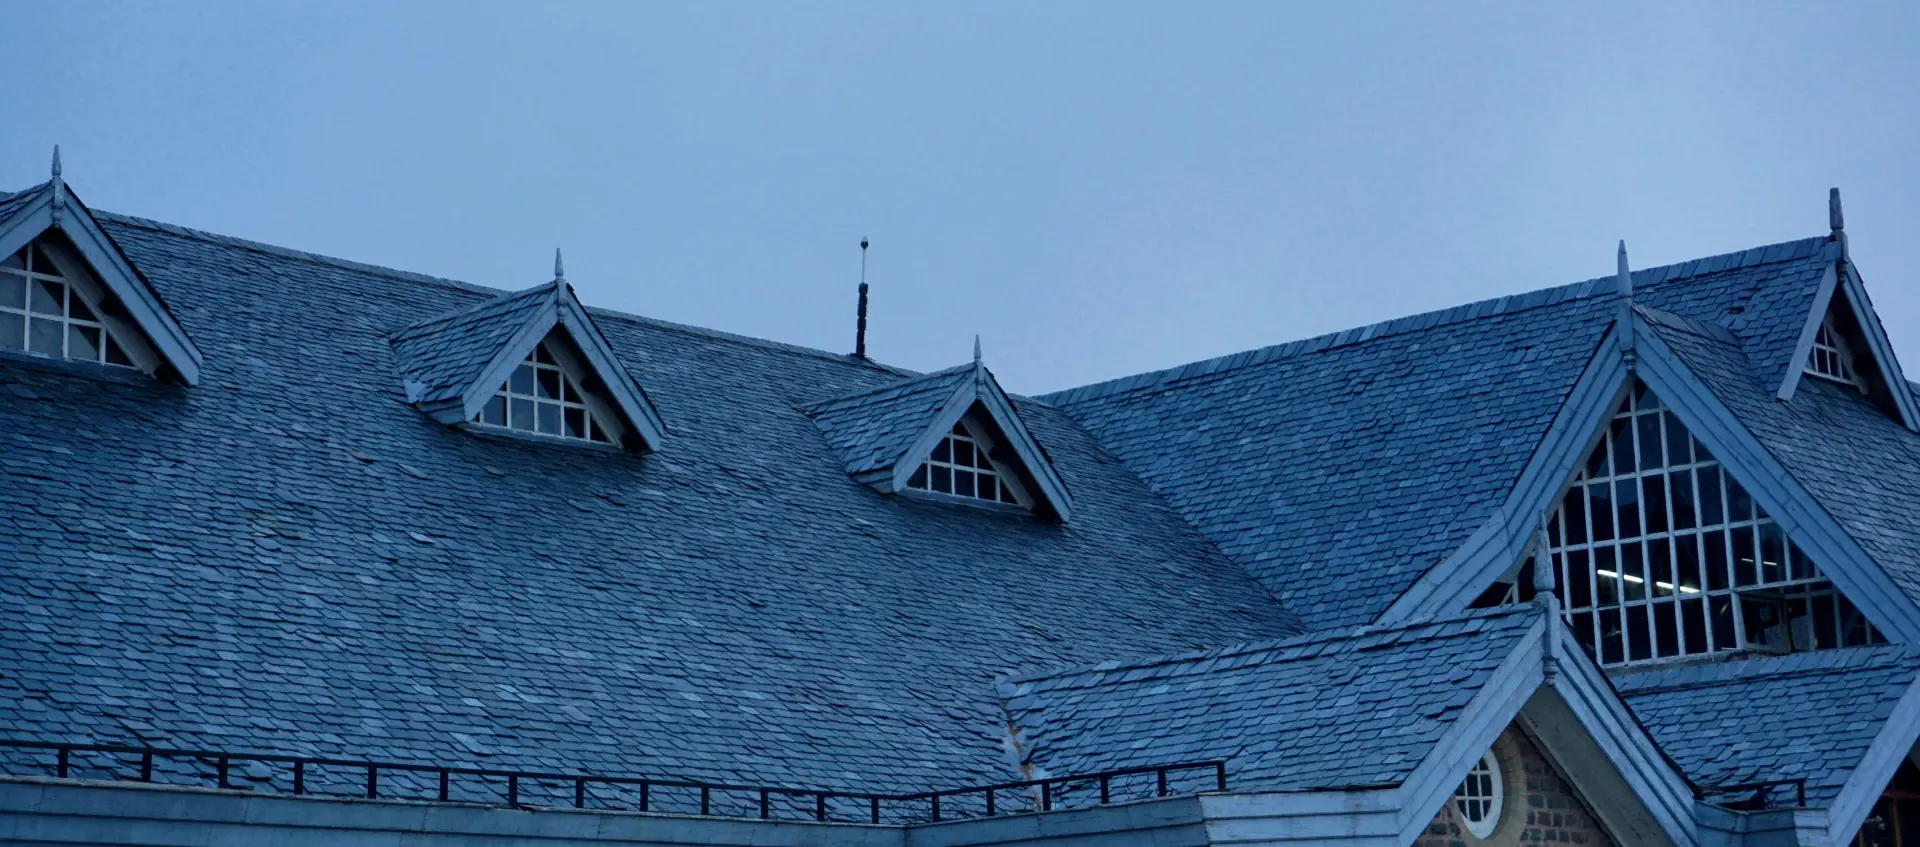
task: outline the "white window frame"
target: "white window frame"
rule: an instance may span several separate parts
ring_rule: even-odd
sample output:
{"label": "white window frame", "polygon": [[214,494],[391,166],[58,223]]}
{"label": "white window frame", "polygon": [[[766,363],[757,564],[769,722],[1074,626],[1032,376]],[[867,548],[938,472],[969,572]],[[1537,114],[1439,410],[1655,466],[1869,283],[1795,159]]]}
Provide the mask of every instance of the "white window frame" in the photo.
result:
{"label": "white window frame", "polygon": [[[61,245],[46,238],[37,238],[6,259],[19,258],[21,267],[0,266],[0,273],[20,281],[25,289],[25,299],[17,306],[0,301],[0,314],[18,317],[22,323],[18,346],[5,346],[0,349],[46,358],[89,363],[152,373],[158,363],[157,355],[136,330],[125,321],[107,314],[103,307],[106,300],[106,287],[93,277],[84,262]],[[61,326],[59,354],[32,350],[32,326],[36,323],[57,323]],[[34,310],[40,289],[35,282],[59,284],[63,294],[58,314]],[[92,358],[75,356],[72,348],[74,329],[98,331],[101,340]],[[109,344],[120,352],[124,361],[112,361]],[[75,317],[75,305],[84,308],[92,317]],[[33,258],[37,253],[50,267]]]}
{"label": "white window frame", "polygon": [[1836,325],[1834,311],[1830,308],[1822,319],[1807,360],[1804,364],[1804,373],[1864,390],[1866,385],[1861,378],[1850,346]]}
{"label": "white window frame", "polygon": [[1504,810],[1504,775],[1494,751],[1488,750],[1472,767],[1454,793],[1452,799],[1455,813],[1463,827],[1479,839],[1490,838],[1497,828]]}
{"label": "white window frame", "polygon": [[[1034,502],[1013,469],[992,455],[999,445],[970,413],[961,418],[954,427],[963,433],[948,431],[910,477],[904,489],[912,494],[974,505],[1031,511]],[[947,470],[950,477],[958,473],[991,474],[1000,487],[1004,487],[1016,502],[1009,503],[999,499],[997,488],[995,498],[978,497],[978,482],[976,478],[976,495],[965,495],[932,488],[936,474],[935,467]],[[956,440],[970,441],[977,456],[985,458],[991,469],[960,465],[950,459],[954,454]],[[944,447],[948,450],[949,460],[944,461],[933,458]]]}
{"label": "white window frame", "polygon": [[[622,442],[626,430],[620,418],[603,399],[582,388],[584,373],[575,357],[551,334],[532,349],[468,424],[478,429],[580,444],[618,447]],[[556,372],[562,389],[558,398],[541,397],[537,389],[541,372]],[[541,406],[557,407],[560,415],[557,432],[541,431],[539,418]],[[588,435],[578,436],[567,433],[566,418],[569,411],[581,412]],[[522,404],[533,406],[531,426],[525,427],[513,425],[513,409]],[[524,369],[531,374],[529,381],[534,387],[531,394],[514,389],[514,381]],[[597,433],[605,438],[591,437]]]}
{"label": "white window frame", "polygon": [[[1867,645],[1885,641],[1801,549],[1652,392],[1637,384],[1608,417],[1608,426],[1556,502],[1547,522],[1548,549],[1557,575],[1556,587],[1569,627],[1602,666],[1620,666],[1688,659],[1729,650],[1768,652],[1804,651],[1820,645],[1845,646],[1856,635],[1850,621],[1865,628],[1857,634]],[[1765,634],[1747,632],[1748,617],[1762,615],[1764,606],[1779,608],[1779,624]],[[1674,527],[1679,482],[1695,516],[1691,527]],[[1649,529],[1649,488],[1660,497],[1666,527]],[[1595,538],[1597,490],[1605,493],[1605,539]],[[1649,436],[1658,439],[1656,458],[1644,460],[1640,441]],[[1662,633],[1670,622],[1677,652],[1663,653]],[[1817,639],[1812,630],[1823,615],[1834,628]],[[1587,518],[1569,521],[1567,510],[1577,502]],[[1797,603],[1804,604],[1804,614],[1789,620],[1785,612]],[[1731,617],[1730,626],[1717,624],[1716,609]],[[1667,442],[1677,436],[1688,440],[1675,452]],[[1689,631],[1697,612],[1700,644]],[[1655,553],[1665,551],[1664,581]],[[1725,572],[1717,581],[1712,570],[1716,559]],[[1697,569],[1698,582],[1688,585],[1689,570]],[[1635,508],[1621,508],[1630,492]],[[1634,531],[1623,535],[1631,518]]]}

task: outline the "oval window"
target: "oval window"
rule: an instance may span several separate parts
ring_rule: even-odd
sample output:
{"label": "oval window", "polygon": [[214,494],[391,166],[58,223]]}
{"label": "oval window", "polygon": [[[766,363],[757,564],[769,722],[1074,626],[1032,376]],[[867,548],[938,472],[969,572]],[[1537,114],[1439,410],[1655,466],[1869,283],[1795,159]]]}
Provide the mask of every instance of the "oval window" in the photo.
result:
{"label": "oval window", "polygon": [[1456,811],[1467,829],[1478,838],[1488,838],[1493,832],[1501,815],[1503,800],[1503,787],[1500,770],[1493,753],[1489,750],[1472,768],[1454,794]]}

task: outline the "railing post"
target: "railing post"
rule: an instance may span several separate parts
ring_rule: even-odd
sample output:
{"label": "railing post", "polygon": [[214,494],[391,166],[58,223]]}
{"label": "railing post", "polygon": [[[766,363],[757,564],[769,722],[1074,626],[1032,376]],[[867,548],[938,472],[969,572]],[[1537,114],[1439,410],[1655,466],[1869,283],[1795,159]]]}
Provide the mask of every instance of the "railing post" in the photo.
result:
{"label": "railing post", "polygon": [[371,764],[367,766],[367,778],[366,795],[368,799],[377,799],[377,766]]}
{"label": "railing post", "polygon": [[222,789],[226,789],[230,787],[229,780],[230,760],[227,756],[222,756],[217,759],[217,779],[218,787]]}
{"label": "railing post", "polygon": [[990,817],[996,815],[996,791],[992,788],[988,788],[986,792],[986,815]]}
{"label": "railing post", "polygon": [[438,797],[441,802],[447,802],[450,798],[450,770],[443,768],[438,772]]}
{"label": "railing post", "polygon": [[1227,777],[1226,762],[1223,760],[1215,763],[1217,791],[1222,792],[1227,792]]}
{"label": "railing post", "polygon": [[710,787],[702,785],[701,790],[701,800],[700,815],[707,816],[710,814]]}
{"label": "railing post", "polygon": [[508,779],[508,784],[507,805],[518,805],[519,782],[519,778],[517,774],[509,774]]}
{"label": "railing post", "polygon": [[305,770],[306,762],[303,760],[296,760],[294,767],[294,777],[293,792],[297,795],[305,794]]}
{"label": "railing post", "polygon": [[1052,807],[1052,790],[1050,781],[1043,781],[1041,784],[1042,791],[1041,804],[1041,811],[1051,811]]}
{"label": "railing post", "polygon": [[1156,769],[1157,781],[1157,796],[1165,797],[1168,793],[1168,774],[1165,768]]}
{"label": "railing post", "polygon": [[640,784],[640,794],[639,811],[644,812],[649,811],[649,784],[643,780]]}
{"label": "railing post", "polygon": [[152,782],[153,754],[150,750],[143,753],[142,757],[140,782]]}
{"label": "railing post", "polygon": [[933,822],[939,822],[942,820],[941,795],[936,793],[931,796],[931,813]]}
{"label": "railing post", "polygon": [[870,798],[871,812],[871,820],[873,824],[880,824],[880,799],[877,795]]}
{"label": "railing post", "polygon": [[585,803],[586,781],[585,777],[576,777],[575,783],[574,802],[576,808],[584,808]]}
{"label": "railing post", "polygon": [[827,819],[827,795],[823,792],[816,795],[816,820],[824,823]]}
{"label": "railing post", "polygon": [[767,789],[763,788],[759,790],[759,817],[766,820],[769,816],[769,793]]}
{"label": "railing post", "polygon": [[1104,805],[1111,802],[1110,789],[1110,776],[1106,775],[1102,775],[1099,780],[1100,792],[1100,803]]}
{"label": "railing post", "polygon": [[57,777],[63,779],[68,777],[70,756],[70,749],[62,747],[57,750]]}

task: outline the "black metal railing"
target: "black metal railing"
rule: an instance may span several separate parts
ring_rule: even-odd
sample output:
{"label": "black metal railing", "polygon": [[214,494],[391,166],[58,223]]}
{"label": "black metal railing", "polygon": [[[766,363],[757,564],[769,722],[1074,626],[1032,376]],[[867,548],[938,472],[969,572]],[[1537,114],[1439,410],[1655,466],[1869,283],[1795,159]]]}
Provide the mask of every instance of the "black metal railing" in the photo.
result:
{"label": "black metal railing", "polygon": [[[1806,808],[1806,779],[1794,778],[1719,785],[1698,786],[1695,790],[1696,799],[1731,809],[1751,811],[1788,808]],[[1776,804],[1773,798],[1778,790],[1792,788],[1794,801],[1791,806]]]}
{"label": "black metal railing", "polygon": [[[156,783],[156,767],[185,762],[196,772],[211,767],[211,781],[221,789],[247,788],[232,783],[234,765],[260,764],[290,774],[292,794],[454,802],[455,779],[504,785],[496,796],[507,806],[542,805],[523,802],[523,785],[545,785],[571,789],[571,807],[688,813],[697,794],[699,816],[775,818],[777,809],[820,821],[857,819],[848,814],[835,819],[831,810],[858,807],[868,822],[956,819],[1025,811],[1051,811],[1097,794],[1099,804],[1192,792],[1196,773],[1204,779],[1199,790],[1227,791],[1226,763],[1218,760],[1161,765],[917,793],[891,794],[575,773],[532,771],[243,752],[0,739],[0,748],[51,752],[55,777],[74,778],[77,753],[113,757],[115,764],[129,769],[137,756],[139,782]],[[350,771],[360,789],[351,795],[313,789],[316,771]],[[381,776],[427,776],[410,784],[438,787],[432,796],[414,796],[404,792],[382,793]],[[716,798],[746,799],[748,814],[715,813]],[[666,792],[680,796],[686,808],[664,808],[660,802]],[[1150,786],[1138,785],[1134,778],[1154,777]]]}

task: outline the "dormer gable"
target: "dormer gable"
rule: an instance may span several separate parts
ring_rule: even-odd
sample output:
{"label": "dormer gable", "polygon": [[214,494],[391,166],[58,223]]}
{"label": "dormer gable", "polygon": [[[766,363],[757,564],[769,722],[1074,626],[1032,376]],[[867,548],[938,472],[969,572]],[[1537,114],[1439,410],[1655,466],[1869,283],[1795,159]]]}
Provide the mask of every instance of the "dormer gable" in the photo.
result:
{"label": "dormer gable", "polygon": [[1014,403],[979,360],[969,365],[947,369],[857,394],[820,403],[805,410],[842,457],[848,474],[879,491],[1036,512],[1067,521],[1073,508],[1065,486],[1046,453],[1017,414]]}
{"label": "dormer gable", "polygon": [[616,444],[633,451],[656,451],[662,444],[665,426],[645,393],[629,376],[561,274],[553,282],[485,302],[408,327],[389,339],[401,369],[408,402],[442,423],[558,440]]}
{"label": "dormer gable", "polygon": [[1779,381],[1778,398],[1791,403],[1804,376],[1850,385],[1868,397],[1879,409],[1912,430],[1920,431],[1920,403],[1915,400],[1889,340],[1869,300],[1862,279],[1848,252],[1837,188],[1830,196],[1831,239],[1839,245],[1839,255],[1826,273],[1804,317],[1794,353]]}
{"label": "dormer gable", "polygon": [[202,356],[170,313],[164,301],[62,179],[56,150],[52,180],[0,201],[0,351],[126,368],[191,385],[199,383]]}

